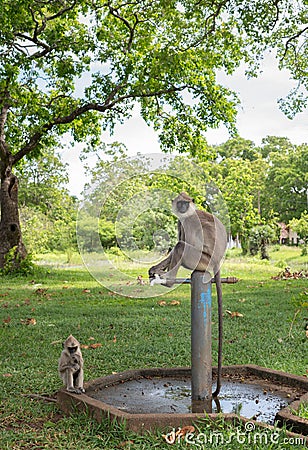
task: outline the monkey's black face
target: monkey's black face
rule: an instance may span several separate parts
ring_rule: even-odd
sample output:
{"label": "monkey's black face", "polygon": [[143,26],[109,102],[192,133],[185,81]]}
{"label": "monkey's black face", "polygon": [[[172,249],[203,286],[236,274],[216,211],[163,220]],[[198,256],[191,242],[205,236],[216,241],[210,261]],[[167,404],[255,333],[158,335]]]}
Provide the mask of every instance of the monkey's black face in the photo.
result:
{"label": "monkey's black face", "polygon": [[187,201],[179,200],[181,201],[177,201],[177,208],[178,212],[182,214],[186,213],[189,207],[189,202]]}
{"label": "monkey's black face", "polygon": [[76,352],[78,347],[76,346],[72,347],[68,347],[69,353],[72,354]]}

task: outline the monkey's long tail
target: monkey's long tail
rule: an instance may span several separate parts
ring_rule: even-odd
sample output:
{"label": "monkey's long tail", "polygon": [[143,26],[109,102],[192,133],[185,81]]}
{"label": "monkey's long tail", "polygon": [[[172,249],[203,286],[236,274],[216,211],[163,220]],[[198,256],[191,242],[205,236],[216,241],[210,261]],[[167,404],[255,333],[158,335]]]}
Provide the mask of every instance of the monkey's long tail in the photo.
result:
{"label": "monkey's long tail", "polygon": [[211,396],[216,397],[220,394],[219,393],[221,388],[222,361],[222,356],[223,334],[223,318],[222,291],[222,287],[221,282],[220,271],[217,271],[215,275],[215,280],[217,296],[218,308],[218,361],[217,378],[217,382],[216,389]]}

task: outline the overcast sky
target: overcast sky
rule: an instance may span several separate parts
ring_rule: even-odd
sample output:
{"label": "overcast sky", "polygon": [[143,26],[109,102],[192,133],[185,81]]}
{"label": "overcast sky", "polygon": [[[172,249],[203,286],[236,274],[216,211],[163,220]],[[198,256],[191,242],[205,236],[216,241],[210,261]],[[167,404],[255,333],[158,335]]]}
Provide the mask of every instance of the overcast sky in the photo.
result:
{"label": "overcast sky", "polygon": [[[241,137],[254,141],[256,145],[260,144],[262,139],[268,135],[288,137],[294,144],[308,143],[308,111],[297,115],[293,120],[288,119],[279,109],[277,101],[280,97],[285,97],[295,84],[291,81],[287,71],[279,71],[276,67],[276,63],[268,56],[262,74],[256,79],[246,80],[243,70],[239,69],[232,77],[220,77],[219,81],[226,85],[239,94],[241,101],[241,105],[238,113],[237,126]],[[114,136],[105,135],[106,142],[117,141],[124,143],[132,156],[138,153],[160,153],[157,136],[153,130],[145,124],[138,114],[138,108],[136,108],[132,118],[126,121],[125,124],[116,126]],[[69,187],[71,194],[79,196],[87,179],[84,174],[83,164],[79,160],[81,145],[63,152],[62,157],[64,161],[69,163],[69,174],[70,180]],[[229,138],[227,130],[223,128],[209,131],[206,136],[209,144],[213,145],[225,142]]]}

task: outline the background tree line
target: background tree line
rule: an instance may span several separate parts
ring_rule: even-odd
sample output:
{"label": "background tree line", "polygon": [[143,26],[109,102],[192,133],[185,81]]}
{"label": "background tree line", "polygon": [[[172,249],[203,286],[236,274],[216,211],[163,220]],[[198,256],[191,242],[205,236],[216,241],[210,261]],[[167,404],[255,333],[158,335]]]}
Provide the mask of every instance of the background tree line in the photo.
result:
{"label": "background tree line", "polygon": [[[162,192],[188,190],[200,208],[209,209],[205,199],[199,198],[198,185],[214,183],[220,190],[228,211],[230,223],[226,224],[233,239],[238,239],[244,252],[255,254],[260,250],[263,258],[267,257],[266,243],[278,241],[278,222],[289,223],[306,243],[308,236],[307,226],[308,144],[293,145],[288,138],[267,136],[258,147],[251,141],[239,137],[230,139],[221,145],[210,147],[206,150],[206,158],[201,155],[178,160],[174,157],[171,168],[180,174],[184,171],[188,172],[189,185],[168,175],[168,167],[163,175],[144,174],[145,158],[125,159],[127,154],[124,146],[116,143],[104,149],[105,159],[100,159],[91,171],[89,203],[103,204],[100,214],[99,231],[102,245],[117,254],[117,245],[144,250],[151,250],[155,245],[158,250],[166,251],[176,238],[176,220],[169,210],[148,210],[143,213],[137,210],[124,212],[120,224],[117,215],[127,200],[134,196],[134,202],[138,201],[138,195],[150,191],[152,196]],[[25,243],[32,252],[40,253],[64,250],[70,257],[70,252],[77,249],[75,228],[79,201],[68,193],[66,186],[68,179],[67,168],[57,155],[48,152],[39,161],[26,163],[19,168],[21,217]],[[91,251],[92,245],[93,216],[80,217],[79,226],[80,239],[85,249]],[[202,167],[202,174],[193,172],[190,162]],[[102,183],[105,189],[112,188],[112,195],[103,198],[105,194],[101,189]],[[153,238],[157,229],[165,230],[165,234]],[[124,175],[130,179],[122,183],[114,182]],[[167,241],[164,236],[169,236],[172,242]],[[208,198],[212,192],[207,192]]]}
{"label": "background tree line", "polygon": [[[262,58],[272,49],[279,69],[287,69],[297,85],[279,105],[289,118],[307,107],[307,1],[290,2],[283,0],[225,0],[170,0],[146,0],[123,2],[116,0],[55,0],[51,2],[36,0],[4,0],[0,12],[1,23],[0,48],[0,269],[6,265],[8,255],[17,268],[27,255],[20,227],[18,196],[18,173],[30,164],[36,169],[36,162],[46,157],[46,152],[61,146],[64,141],[81,142],[88,151],[102,146],[102,130],[112,133],[116,124],[129,118],[134,107],[138,104],[141,117],[158,132],[161,150],[168,152],[187,153],[205,160],[208,148],[205,135],[207,129],[225,125],[233,136],[236,131],[236,116],[239,99],[237,94],[219,82],[217,75],[220,71],[230,76],[244,63],[247,76],[259,76]],[[234,212],[239,210],[231,207],[235,201],[232,189],[233,178],[250,160],[240,163],[228,154],[217,157],[225,160],[226,186],[229,190],[230,211]],[[64,220],[63,226],[70,222],[65,213],[55,216],[50,207],[37,205],[37,218],[42,212],[57,228],[57,221]],[[245,210],[233,225],[242,236],[252,220],[250,210]],[[283,166],[285,162],[277,157],[274,164]],[[287,213],[294,217],[295,213],[288,204]],[[260,187],[259,204],[264,208]],[[39,198],[40,194],[31,196],[33,201]],[[53,241],[52,246],[61,245]]]}

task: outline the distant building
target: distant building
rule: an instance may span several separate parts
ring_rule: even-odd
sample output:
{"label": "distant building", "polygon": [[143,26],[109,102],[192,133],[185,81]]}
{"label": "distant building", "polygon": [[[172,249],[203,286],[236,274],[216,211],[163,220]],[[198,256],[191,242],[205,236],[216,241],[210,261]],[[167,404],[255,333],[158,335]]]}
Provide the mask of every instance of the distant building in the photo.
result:
{"label": "distant building", "polygon": [[279,243],[283,245],[298,245],[300,240],[296,232],[293,231],[289,226],[284,223],[280,222],[282,223],[278,223],[278,224],[280,228],[280,232]]}

